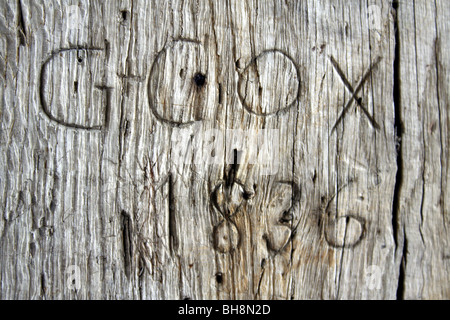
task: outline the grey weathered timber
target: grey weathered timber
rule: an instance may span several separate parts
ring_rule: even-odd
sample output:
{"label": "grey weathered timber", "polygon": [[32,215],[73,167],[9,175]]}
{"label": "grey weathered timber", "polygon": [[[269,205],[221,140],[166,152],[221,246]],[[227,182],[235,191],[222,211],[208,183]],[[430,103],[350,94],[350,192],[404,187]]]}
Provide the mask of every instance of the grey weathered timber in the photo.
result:
{"label": "grey weathered timber", "polygon": [[0,299],[450,299],[449,171],[450,7],[447,0],[385,1],[311,1],[52,1],[8,0],[0,3],[0,207]]}
{"label": "grey weathered timber", "polygon": [[450,5],[448,1],[416,1],[399,3],[398,12],[398,34],[399,48],[398,53],[400,81],[398,103],[400,107],[398,111],[402,141],[400,151],[401,174],[399,178],[398,221],[399,251],[402,246],[403,294],[404,299],[450,299],[450,246],[450,239],[448,230],[450,190],[448,185],[449,175],[449,101],[450,42],[449,27]]}

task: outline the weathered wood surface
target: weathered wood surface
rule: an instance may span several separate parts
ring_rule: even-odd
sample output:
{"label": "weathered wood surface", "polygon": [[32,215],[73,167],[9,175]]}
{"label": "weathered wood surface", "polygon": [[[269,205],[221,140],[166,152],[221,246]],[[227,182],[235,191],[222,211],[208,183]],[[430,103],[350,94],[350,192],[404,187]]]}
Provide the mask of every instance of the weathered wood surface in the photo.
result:
{"label": "weathered wood surface", "polygon": [[[2,209],[0,248],[0,298],[7,299],[430,299],[450,299],[448,150],[449,56],[449,5],[445,0],[400,2],[380,1],[44,1],[20,0],[1,2],[0,21],[1,128],[0,204]],[[248,143],[239,143],[236,129],[249,137]],[[254,139],[265,132],[263,144]]]}
{"label": "weathered wood surface", "polygon": [[446,1],[417,1],[413,3],[401,3],[398,8],[399,34],[399,61],[400,87],[398,99],[402,141],[400,151],[401,174],[399,188],[398,217],[399,229],[399,245],[403,247],[403,267],[404,299],[429,299],[450,298],[450,260],[449,249],[450,239],[448,230],[450,189],[448,185],[449,173],[449,102],[450,40],[449,29],[450,3]]}

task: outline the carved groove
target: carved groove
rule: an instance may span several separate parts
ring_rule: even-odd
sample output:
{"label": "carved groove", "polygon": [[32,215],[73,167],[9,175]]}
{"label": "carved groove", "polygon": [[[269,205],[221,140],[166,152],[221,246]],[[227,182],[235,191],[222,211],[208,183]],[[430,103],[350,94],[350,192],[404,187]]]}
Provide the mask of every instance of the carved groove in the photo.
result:
{"label": "carved groove", "polygon": [[[88,47],[76,47],[74,48],[64,48],[56,51],[51,54],[44,62],[41,67],[39,79],[39,97],[40,103],[42,110],[47,117],[51,120],[63,126],[77,129],[92,130],[101,130],[104,125],[99,125],[89,126],[75,123],[71,123],[59,118],[52,114],[51,110],[50,110],[45,97],[46,91],[44,83],[46,74],[46,68],[49,62],[56,57],[71,51],[78,51],[80,50],[88,52],[91,51],[102,51],[106,50],[102,48]],[[103,116],[105,120],[108,117],[107,112],[110,106],[105,106],[103,109]],[[93,87],[100,90],[111,89],[105,86],[95,86]],[[77,93],[78,91],[78,83],[77,85]]]}
{"label": "carved groove", "polygon": [[[331,246],[335,248],[352,248],[359,244],[364,237],[365,233],[365,222],[364,218],[353,215],[346,215],[344,216],[340,216],[336,218],[328,218],[326,222],[324,233],[325,239],[327,243]],[[339,227],[344,228],[344,232],[339,232]]]}
{"label": "carved groove", "polygon": [[332,126],[331,134],[334,132],[337,126],[342,120],[352,104],[353,101],[356,101],[357,105],[363,112],[369,120],[372,126],[376,129],[380,129],[380,127],[373,117],[363,105],[361,98],[357,97],[357,95],[366,81],[368,80],[371,73],[376,68],[378,64],[381,60],[381,57],[377,57],[363,76],[357,85],[355,90],[351,85],[345,76],[342,70],[339,66],[336,60],[330,55],[330,61],[341,79],[343,81],[344,85],[351,95],[351,97],[346,104],[334,125]]}
{"label": "carved groove", "polygon": [[122,210],[121,214],[122,224],[122,239],[124,256],[124,260],[125,272],[128,279],[130,276],[132,267],[131,266],[133,253],[132,242],[132,227],[131,218],[128,213]]}
{"label": "carved groove", "polygon": [[[295,228],[293,224],[294,216],[294,207],[300,200],[300,188],[294,181],[278,181],[273,188],[272,191],[275,195],[272,199],[267,208],[270,220],[269,231],[263,235],[263,239],[269,252],[273,255],[276,255],[284,249],[288,245],[290,240],[295,234]],[[284,187],[288,186],[290,190],[286,195],[286,190],[279,190]]]}
{"label": "carved groove", "polygon": [[[254,115],[267,117],[268,116],[279,114],[289,109],[294,106],[298,99],[300,94],[300,73],[299,68],[293,59],[286,53],[278,49],[270,49],[262,52],[254,58],[251,61],[243,70],[239,77],[238,86],[238,96],[245,110]],[[248,92],[243,92],[243,90],[247,91],[248,87],[246,82],[244,86],[245,76],[248,75],[252,68],[257,68],[258,60],[270,54],[281,55],[289,63],[294,70],[294,73],[296,77],[296,84],[292,84],[296,91],[290,101],[286,101],[285,105],[278,107],[271,111],[263,111],[263,106],[259,103],[255,106],[251,106],[247,100]],[[259,86],[258,91],[258,95],[260,99],[265,90],[266,89]],[[284,96],[282,100],[279,93],[270,95],[274,98],[285,101]],[[256,76],[259,84],[259,72],[255,70]],[[290,92],[290,88],[285,88],[282,93]],[[277,83],[278,84],[273,84],[274,89],[283,84]],[[261,107],[261,111],[254,110]],[[273,102],[268,102],[270,106]]]}
{"label": "carved groove", "polygon": [[[190,125],[197,121],[203,120],[201,115],[206,107],[205,105],[199,108],[198,104],[205,104],[205,99],[199,92],[197,87],[194,91],[191,86],[199,86],[195,83],[202,83],[202,87],[206,78],[201,79],[198,75],[200,74],[205,77],[206,70],[192,70],[192,76],[194,81],[190,82],[181,78],[179,86],[173,83],[167,84],[161,83],[159,78],[166,79],[174,79],[157,73],[161,63],[164,56],[179,45],[189,45],[199,47],[202,45],[199,41],[190,39],[177,39],[158,53],[151,67],[147,86],[148,90],[148,103],[153,114],[158,121],[173,126],[185,126]],[[166,101],[166,99],[171,99],[175,96],[183,95],[186,94],[186,101],[182,103],[173,102],[172,100]],[[179,74],[186,75],[186,70],[182,69]],[[187,111],[190,119],[183,119]],[[170,97],[167,96],[166,90],[170,91]],[[177,94],[173,93],[177,90],[182,90]],[[162,95],[162,101],[159,101],[159,95]],[[191,66],[182,66],[186,68]],[[197,77],[197,81],[195,81],[195,77]]]}

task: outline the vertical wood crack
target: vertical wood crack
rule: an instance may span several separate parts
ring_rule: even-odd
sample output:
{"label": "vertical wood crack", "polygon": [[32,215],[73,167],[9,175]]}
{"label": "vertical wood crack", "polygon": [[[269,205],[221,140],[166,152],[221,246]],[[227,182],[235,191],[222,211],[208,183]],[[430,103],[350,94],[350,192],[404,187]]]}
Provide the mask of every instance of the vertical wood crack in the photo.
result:
{"label": "vertical wood crack", "polygon": [[398,282],[397,287],[396,298],[400,300],[404,298],[405,267],[406,263],[406,240],[403,228],[400,220],[401,208],[400,201],[403,178],[402,138],[403,130],[401,103],[400,54],[400,41],[398,19],[398,8],[399,4],[397,0],[392,1],[392,8],[395,14],[394,21],[394,36],[395,42],[393,68],[393,93],[395,122],[394,120],[395,131],[396,149],[397,155],[396,159],[397,169],[395,180],[393,201],[392,220],[393,234],[396,252],[401,249],[402,255],[400,261]]}
{"label": "vertical wood crack", "polygon": [[25,25],[25,20],[23,15],[22,4],[21,0],[18,0],[17,5],[18,15],[18,19],[17,24],[18,30],[19,42],[21,46],[25,46],[27,42],[27,35]]}
{"label": "vertical wood crack", "polygon": [[132,251],[132,231],[131,218],[128,213],[123,210],[122,210],[121,214],[122,222],[122,236],[124,255],[124,267],[127,278],[129,278],[131,274]]}

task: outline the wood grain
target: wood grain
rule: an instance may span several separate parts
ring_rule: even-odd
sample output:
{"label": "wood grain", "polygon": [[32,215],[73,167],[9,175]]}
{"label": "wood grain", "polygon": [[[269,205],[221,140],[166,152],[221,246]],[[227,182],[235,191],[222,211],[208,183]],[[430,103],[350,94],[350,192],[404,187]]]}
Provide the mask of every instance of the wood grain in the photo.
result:
{"label": "wood grain", "polygon": [[449,6],[445,0],[389,1],[385,0],[355,1],[47,1],[2,1],[0,13],[0,128],[0,204],[3,212],[0,221],[0,299],[450,299],[448,211],[449,104]]}

